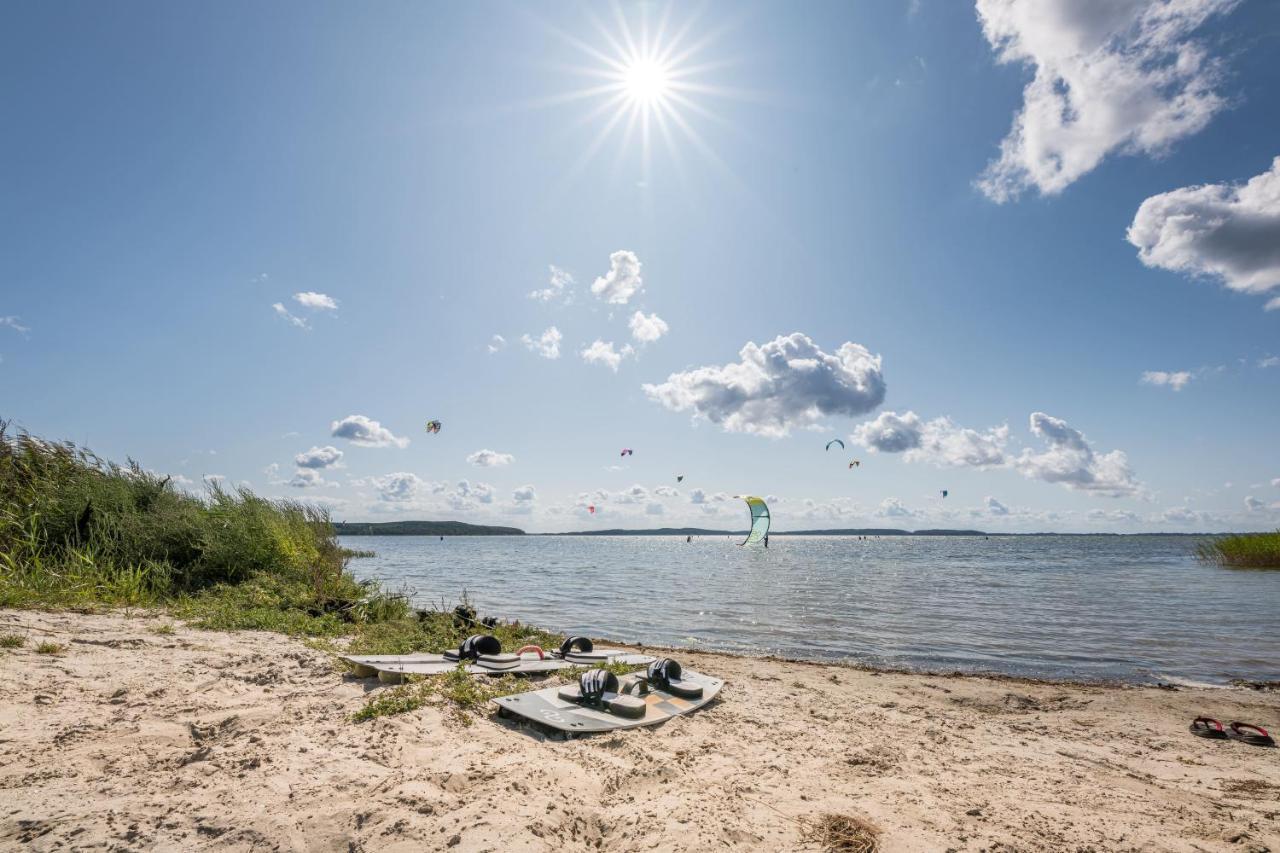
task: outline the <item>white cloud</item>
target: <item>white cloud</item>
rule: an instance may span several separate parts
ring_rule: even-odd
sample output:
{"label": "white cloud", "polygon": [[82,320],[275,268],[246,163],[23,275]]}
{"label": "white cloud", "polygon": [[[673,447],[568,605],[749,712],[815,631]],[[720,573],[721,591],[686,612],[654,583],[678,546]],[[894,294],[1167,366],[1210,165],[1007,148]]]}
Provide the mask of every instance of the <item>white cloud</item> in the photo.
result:
{"label": "white cloud", "polygon": [[507,341],[502,335],[494,334],[491,338],[487,346],[487,350],[491,354],[497,353],[506,347]]}
{"label": "white cloud", "polygon": [[323,310],[336,311],[338,308],[338,303],[331,297],[323,293],[309,292],[300,292],[293,294],[293,299],[304,307],[314,310]]}
{"label": "white cloud", "polygon": [[1280,366],[1280,356],[1268,356],[1257,361],[1257,367],[1263,369]]}
{"label": "white cloud", "polygon": [[431,485],[414,474],[407,472],[396,472],[376,477],[370,478],[369,483],[376,489],[380,500],[388,502],[404,502],[411,501],[420,494],[431,489]]}
{"label": "white cloud", "polygon": [[1280,478],[1275,478],[1270,481],[1273,487],[1280,488]]}
{"label": "white cloud", "polygon": [[802,332],[776,338],[760,347],[749,341],[739,353],[741,361],[721,366],[706,366],[670,375],[663,384],[644,384],[643,389],[650,398],[675,411],[693,410],[695,418],[705,418],[729,431],[776,437],[787,435],[791,429],[813,426],[829,415],[857,416],[869,412],[883,401],[885,390],[880,358],[859,344],[846,342],[833,354],[826,353]]}
{"label": "white cloud", "polygon": [[281,466],[277,463],[272,462],[263,469],[263,472],[269,479],[278,476]]}
{"label": "white cloud", "polygon": [[668,486],[659,486],[653,490],[653,494],[660,497],[679,497],[680,493],[678,489]]}
{"label": "white cloud", "polygon": [[396,436],[377,421],[362,415],[352,415],[331,423],[331,436],[344,438],[359,446],[376,447],[385,447],[392,446],[403,448],[410,443],[409,438]]}
{"label": "white cloud", "polygon": [[467,455],[466,462],[479,467],[496,467],[508,465],[514,461],[514,455],[487,449],[482,449]]}
{"label": "white cloud", "polygon": [[529,293],[529,298],[538,301],[549,302],[563,296],[566,302],[572,300],[572,287],[575,283],[573,276],[566,271],[554,265],[549,265],[549,271],[548,288],[536,290]]}
{"label": "white cloud", "polygon": [[1211,513],[1195,510],[1185,507],[1173,507],[1165,509],[1157,519],[1161,521],[1177,524],[1214,524],[1215,518]]}
{"label": "white cloud", "polygon": [[996,467],[1006,464],[1005,448],[1010,433],[1007,426],[994,427],[984,432],[958,426],[946,416],[923,422],[916,413],[909,411],[900,415],[895,412],[883,412],[875,419],[857,426],[851,438],[872,452],[904,452],[905,460],[927,462],[940,467]]}
{"label": "white cloud", "polygon": [[455,488],[448,496],[448,502],[453,509],[459,510],[475,508],[476,503],[485,504],[492,504],[494,497],[493,488],[487,483],[477,483],[473,484],[464,479],[457,482]]}
{"label": "white cloud", "polygon": [[580,351],[580,355],[584,362],[591,364],[604,364],[616,372],[622,360],[635,352],[630,345],[625,345],[619,350],[615,350],[613,343],[597,339],[592,344]]}
{"label": "white cloud", "polygon": [[536,492],[533,485],[524,485],[513,490],[512,495],[512,500],[517,503],[533,503],[536,499]]}
{"label": "white cloud", "polygon": [[[1233,290],[1261,295],[1280,286],[1280,157],[1275,158],[1269,170],[1242,185],[1218,184],[1185,187],[1148,198],[1141,204],[1127,233],[1128,241],[1138,248],[1140,261],[1148,266],[1191,274],[1216,277]],[[1280,304],[1279,297],[1266,305],[1268,311]]]}
{"label": "white cloud", "polygon": [[617,493],[612,496],[616,502],[626,504],[636,504],[644,502],[648,499],[648,491],[642,486],[638,484],[634,485]]}
{"label": "white cloud", "polygon": [[308,450],[295,456],[294,461],[299,468],[314,469],[321,469],[338,464],[344,455],[343,451],[331,446],[318,447],[314,446]]}
{"label": "white cloud", "polygon": [[272,307],[276,314],[297,328],[307,329],[311,328],[304,318],[296,316],[290,313],[282,303],[273,303]]}
{"label": "white cloud", "polygon": [[0,316],[0,327],[8,327],[20,333],[24,334],[30,331],[29,327],[25,326],[20,323],[20,318],[16,316]]}
{"label": "white cloud", "polygon": [[1266,506],[1265,502],[1251,495],[1244,497],[1244,504],[1247,512],[1258,512],[1263,510]]}
{"label": "white cloud", "polygon": [[1236,0],[977,0],[977,12],[986,38],[1001,62],[1034,66],[1034,78],[1025,86],[1023,104],[1000,148],[1000,156],[990,163],[976,185],[997,203],[1013,199],[1030,187],[1046,195],[1057,194],[1113,153],[1159,155],[1181,139],[1201,130],[1226,103],[1213,89],[1219,78],[1219,63],[1189,36],[1212,15],[1231,9]]}
{"label": "white cloud", "polygon": [[646,505],[645,511],[647,515],[660,515],[664,514],[664,506],[658,502],[652,502]]}
{"label": "white cloud", "polygon": [[1091,509],[1087,514],[1087,518],[1092,521],[1111,522],[1123,522],[1132,523],[1140,520],[1140,516],[1136,513],[1126,510],[1113,509],[1107,510],[1099,508]]}
{"label": "white cloud", "polygon": [[888,497],[881,501],[876,511],[877,516],[889,518],[901,518],[912,517],[918,514],[916,511],[909,509],[896,497]]}
{"label": "white cloud", "polygon": [[707,496],[705,490],[698,488],[690,490],[690,503],[695,504],[704,504],[707,500]]}
{"label": "white cloud", "polygon": [[1025,477],[1061,484],[1071,489],[1115,497],[1138,494],[1143,490],[1129,467],[1126,454],[1118,449],[1104,454],[1096,453],[1082,432],[1071,427],[1064,421],[1036,411],[1030,417],[1030,430],[1047,443],[1049,448],[1038,453],[1026,449],[1013,463]]}
{"label": "white cloud", "polygon": [[330,483],[324,479],[320,471],[310,468],[300,468],[296,469],[294,476],[286,483],[289,487],[302,489],[318,487],[328,485],[338,485]]}
{"label": "white cloud", "polygon": [[984,499],[984,505],[987,512],[993,516],[1004,516],[1008,515],[1010,511],[1008,507],[992,496],[986,496]]}
{"label": "white cloud", "polygon": [[1182,390],[1194,377],[1194,373],[1187,371],[1168,372],[1164,371],[1145,371],[1141,377],[1141,383],[1157,386],[1167,386],[1176,392]]}
{"label": "white cloud", "polygon": [[591,292],[596,296],[614,304],[626,304],[632,296],[642,289],[641,263],[632,251],[620,250],[610,254],[610,269],[604,276],[596,278],[591,287]]}
{"label": "white cloud", "polygon": [[530,350],[547,359],[557,359],[560,355],[560,344],[563,337],[561,333],[554,325],[547,329],[536,339],[525,333],[521,338],[522,343]]}
{"label": "white cloud", "polygon": [[669,328],[668,324],[655,313],[646,316],[642,311],[637,310],[631,317],[629,321],[629,328],[634,339],[642,343],[650,343],[656,341],[668,332]]}

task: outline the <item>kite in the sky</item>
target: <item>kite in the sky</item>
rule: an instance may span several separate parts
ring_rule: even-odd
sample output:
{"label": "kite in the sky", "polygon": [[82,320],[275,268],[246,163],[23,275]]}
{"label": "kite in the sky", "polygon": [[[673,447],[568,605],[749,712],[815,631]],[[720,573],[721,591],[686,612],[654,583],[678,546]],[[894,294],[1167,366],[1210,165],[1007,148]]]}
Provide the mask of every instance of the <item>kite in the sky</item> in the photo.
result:
{"label": "kite in the sky", "polygon": [[633,455],[633,450],[629,448],[623,448],[620,453],[620,457],[624,457]]}
{"label": "kite in the sky", "polygon": [[940,491],[942,498],[946,498],[948,496],[949,492],[949,491],[944,489]]}
{"label": "kite in the sky", "polygon": [[842,450],[846,448],[842,440],[837,438],[832,440],[827,443],[825,448],[828,452],[833,444],[838,444]]}
{"label": "kite in the sky", "polygon": [[596,510],[596,509],[595,505],[588,505],[587,508],[590,514],[595,514]]}
{"label": "kite in the sky", "polygon": [[426,432],[430,434],[439,433],[442,428],[442,422],[438,420],[431,420],[426,423]]}
{"label": "kite in the sky", "polygon": [[741,496],[748,506],[750,511],[752,523],[747,539],[739,544],[744,545],[756,544],[767,538],[771,519],[769,510],[765,502],[762,498],[751,496]]}
{"label": "kite in the sky", "polygon": [[850,462],[848,467],[851,469],[856,467],[860,467],[860,460],[855,459]]}
{"label": "kite in the sky", "polygon": [[683,474],[678,474],[676,477],[678,483],[683,482],[681,481],[685,478]]}

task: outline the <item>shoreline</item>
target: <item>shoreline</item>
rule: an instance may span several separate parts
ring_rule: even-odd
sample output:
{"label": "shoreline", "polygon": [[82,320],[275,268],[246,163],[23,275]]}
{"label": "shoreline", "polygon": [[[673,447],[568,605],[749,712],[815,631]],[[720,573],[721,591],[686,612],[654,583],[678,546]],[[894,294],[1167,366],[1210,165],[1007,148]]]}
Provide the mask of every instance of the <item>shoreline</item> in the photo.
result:
{"label": "shoreline", "polygon": [[[0,651],[0,844],[38,850],[122,846],[245,850],[264,845],[281,849],[630,850],[818,850],[801,842],[800,823],[827,814],[856,816],[879,826],[884,851],[1048,849],[1280,851],[1280,751],[1192,737],[1186,726],[1197,713],[1280,728],[1280,694],[1244,688],[1179,688],[1065,683],[1017,677],[893,672],[836,664],[672,650],[685,665],[726,679],[723,695],[705,709],[654,728],[562,742],[499,720],[486,709],[465,726],[451,709],[434,703],[406,714],[353,724],[348,718],[371,696],[389,688],[340,674],[328,653],[276,633],[197,631],[152,612],[101,614],[0,609],[0,632],[28,635],[25,647]],[[62,655],[39,655],[33,648],[42,638],[66,645]]]}

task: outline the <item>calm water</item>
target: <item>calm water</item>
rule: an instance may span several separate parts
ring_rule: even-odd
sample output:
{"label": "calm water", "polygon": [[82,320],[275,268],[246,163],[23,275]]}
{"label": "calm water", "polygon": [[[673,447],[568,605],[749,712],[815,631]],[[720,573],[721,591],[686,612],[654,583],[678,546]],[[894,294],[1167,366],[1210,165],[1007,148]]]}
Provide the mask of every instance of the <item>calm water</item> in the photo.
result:
{"label": "calm water", "polygon": [[867,540],[845,537],[774,537],[768,550],[741,548],[722,538],[601,537],[345,537],[344,545],[376,551],[377,557],[351,561],[354,573],[411,589],[418,604],[455,603],[465,589],[481,613],[519,619],[553,629],[636,642],[932,670],[996,671],[1026,675],[1137,681],[1170,680],[1223,683],[1232,678],[1280,679],[1280,572],[1229,570],[1199,564],[1191,555],[1194,539],[1159,535],[1132,537],[895,537]]}

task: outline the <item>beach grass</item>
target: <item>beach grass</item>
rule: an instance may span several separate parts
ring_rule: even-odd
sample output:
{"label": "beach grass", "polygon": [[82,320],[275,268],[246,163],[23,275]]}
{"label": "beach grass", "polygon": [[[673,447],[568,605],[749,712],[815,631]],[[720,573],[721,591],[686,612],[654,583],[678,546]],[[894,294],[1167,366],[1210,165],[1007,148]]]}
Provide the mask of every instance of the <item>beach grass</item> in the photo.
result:
{"label": "beach grass", "polygon": [[0,636],[0,648],[8,649],[17,648],[24,646],[26,642],[26,638],[18,634],[4,634]]}
{"label": "beach grass", "polygon": [[346,569],[346,558],[325,510],[301,502],[265,499],[242,487],[229,489],[213,482],[201,496],[179,489],[170,478],[150,472],[134,461],[119,466],[73,444],[46,441],[24,432],[12,433],[7,422],[0,422],[0,607],[165,607],[200,627],[231,629],[258,628],[296,634],[337,635],[362,622],[404,618],[411,612],[406,598],[356,580]]}
{"label": "beach grass", "polygon": [[1238,534],[1216,538],[1200,544],[1196,553],[1202,561],[1228,567],[1249,568],[1280,568],[1280,529],[1274,532]]}
{"label": "beach grass", "polygon": [[540,687],[540,683],[527,679],[518,680],[507,675],[474,677],[460,666],[442,674],[426,678],[410,676],[411,680],[407,683],[380,690],[370,696],[363,707],[351,715],[352,722],[363,722],[378,718],[408,713],[433,703],[443,705],[452,712],[452,719],[464,726],[471,725],[476,716],[486,711],[490,699]]}
{"label": "beach grass", "polygon": [[65,645],[49,641],[44,641],[35,646],[35,651],[39,654],[56,656],[62,654],[66,649]]}

